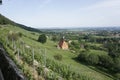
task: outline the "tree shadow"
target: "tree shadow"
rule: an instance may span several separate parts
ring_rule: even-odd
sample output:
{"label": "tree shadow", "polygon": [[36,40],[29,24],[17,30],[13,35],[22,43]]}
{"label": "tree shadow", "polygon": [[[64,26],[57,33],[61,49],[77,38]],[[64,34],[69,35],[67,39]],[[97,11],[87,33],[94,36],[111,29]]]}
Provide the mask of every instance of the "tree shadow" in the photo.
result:
{"label": "tree shadow", "polygon": [[78,60],[78,58],[71,58],[74,60],[78,63],[79,63],[86,66],[91,69],[102,74],[104,74],[104,75],[109,77],[115,80],[117,79],[113,76],[113,73],[102,67],[97,65],[89,65],[88,63],[81,61]]}

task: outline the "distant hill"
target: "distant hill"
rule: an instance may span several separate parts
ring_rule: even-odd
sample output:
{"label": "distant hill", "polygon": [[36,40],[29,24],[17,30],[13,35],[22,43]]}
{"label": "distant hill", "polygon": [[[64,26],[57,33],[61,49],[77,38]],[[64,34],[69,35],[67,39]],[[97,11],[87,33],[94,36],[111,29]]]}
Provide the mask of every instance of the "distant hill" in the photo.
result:
{"label": "distant hill", "polygon": [[24,29],[29,31],[41,33],[41,32],[43,32],[38,29],[30,27],[17,23],[16,24],[17,26]]}
{"label": "distant hill", "polygon": [[4,16],[0,14],[0,24],[3,25],[9,24],[14,25],[15,25],[15,22],[12,21]]}
{"label": "distant hill", "polygon": [[1,14],[0,15],[0,25],[5,25],[9,24],[12,25],[22,28],[26,30],[40,33],[41,31],[38,29],[33,28],[20,24],[13,21],[7,18]]}

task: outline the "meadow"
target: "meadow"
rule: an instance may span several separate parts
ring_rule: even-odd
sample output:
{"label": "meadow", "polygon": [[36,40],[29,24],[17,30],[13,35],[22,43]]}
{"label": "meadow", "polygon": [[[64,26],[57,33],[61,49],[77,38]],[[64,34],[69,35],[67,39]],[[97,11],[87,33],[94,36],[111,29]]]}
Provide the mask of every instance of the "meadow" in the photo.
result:
{"label": "meadow", "polygon": [[[56,47],[58,44],[58,42],[51,41],[51,40],[48,35],[47,40],[48,41],[44,44],[41,43],[37,41],[40,34],[41,34],[43,33],[38,33],[30,31],[25,30],[19,27],[14,26],[10,25],[5,25],[7,26],[0,25],[4,27],[0,27],[0,41],[3,42],[3,43],[5,47],[6,42],[6,38],[10,31],[18,33],[16,32],[18,32],[22,33],[22,37],[21,37],[18,39],[24,41],[25,45],[26,45],[30,46],[31,51],[33,48],[34,50],[35,57],[34,58],[41,64],[42,64],[40,60],[39,62],[38,59],[36,59],[42,56],[42,55],[47,58],[47,59],[43,59],[42,61],[43,62],[48,59],[47,60],[56,61],[54,62],[60,65],[67,66],[69,66],[71,70],[75,73],[82,75],[80,76],[85,76],[86,78],[77,79],[71,78],[71,79],[69,78],[67,79],[61,71],[61,74],[58,70],[58,72],[55,72],[57,71],[51,68],[51,67],[49,68],[49,65],[53,65],[54,64],[50,64],[47,66],[47,61],[45,64],[43,63],[44,65],[46,65],[47,68],[54,72],[55,74],[60,76],[63,77],[63,80],[66,79],[64,80],[114,80],[114,77],[111,75],[105,72],[104,72],[93,66],[87,65],[84,64],[76,61],[75,58],[79,55],[74,53],[73,53],[69,50],[65,50],[59,49]],[[90,53],[95,54],[102,55],[106,55],[107,53],[106,51],[98,50],[96,50],[90,49]],[[11,47],[6,46],[6,48],[9,54],[12,54],[12,57],[16,58],[13,56],[16,55],[12,53],[15,51],[9,48]],[[58,54],[62,55],[62,60],[60,61],[54,59],[54,55],[55,55]],[[23,54],[18,54],[21,56],[25,56],[25,54],[29,55],[31,60],[32,57],[32,54],[29,54],[32,52],[28,51]],[[17,47],[19,45],[19,41],[15,41]],[[30,65],[28,60],[28,63],[26,60],[26,64]],[[9,42],[10,46],[12,45],[12,42]],[[95,44],[95,45],[100,46],[99,44]],[[89,44],[93,45],[94,44],[88,43]],[[52,79],[47,79],[50,80],[54,80]],[[18,63],[16,60],[16,64]],[[43,50],[43,52],[40,51]],[[32,60],[29,61],[32,62]],[[21,47],[20,49],[22,49]],[[45,53],[44,51],[45,49]],[[27,58],[26,56],[25,58]],[[19,66],[21,66],[20,64]],[[23,67],[23,64],[22,65]],[[37,69],[36,70],[37,72]]]}

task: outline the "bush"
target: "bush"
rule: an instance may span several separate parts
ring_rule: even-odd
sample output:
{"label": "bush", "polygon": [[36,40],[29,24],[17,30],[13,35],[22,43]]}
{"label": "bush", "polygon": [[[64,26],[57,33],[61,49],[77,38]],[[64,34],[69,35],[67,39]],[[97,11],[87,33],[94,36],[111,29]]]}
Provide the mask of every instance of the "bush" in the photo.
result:
{"label": "bush", "polygon": [[58,41],[58,37],[55,35],[53,35],[51,40],[55,42]]}
{"label": "bush", "polygon": [[70,47],[74,47],[76,49],[80,49],[80,47],[79,43],[72,41]]}
{"label": "bush", "polygon": [[61,61],[62,59],[62,55],[58,54],[54,55],[54,58],[57,60]]}
{"label": "bush", "polygon": [[119,80],[120,80],[120,73],[116,73],[114,76]]}
{"label": "bush", "polygon": [[104,67],[107,68],[112,68],[113,62],[113,60],[110,56],[106,55],[103,55],[99,56],[99,64]]}
{"label": "bush", "polygon": [[120,74],[120,58],[114,58],[114,72],[119,72]]}
{"label": "bush", "polygon": [[47,39],[46,35],[44,34],[43,34],[39,36],[38,41],[42,43],[46,43]]}
{"label": "bush", "polygon": [[99,63],[99,59],[98,55],[94,54],[89,54],[89,56],[87,58],[87,63],[93,65],[98,64]]}
{"label": "bush", "polygon": [[18,32],[18,36],[21,37],[24,35],[20,32]]}
{"label": "bush", "polygon": [[19,37],[19,35],[17,33],[13,32],[12,32],[8,34],[8,39],[12,41],[12,40],[17,41]]}
{"label": "bush", "polygon": [[88,51],[90,51],[90,45],[84,45],[84,48]]}
{"label": "bush", "polygon": [[81,52],[78,56],[79,57],[77,57],[79,61],[87,62],[88,55],[89,54],[85,52]]}

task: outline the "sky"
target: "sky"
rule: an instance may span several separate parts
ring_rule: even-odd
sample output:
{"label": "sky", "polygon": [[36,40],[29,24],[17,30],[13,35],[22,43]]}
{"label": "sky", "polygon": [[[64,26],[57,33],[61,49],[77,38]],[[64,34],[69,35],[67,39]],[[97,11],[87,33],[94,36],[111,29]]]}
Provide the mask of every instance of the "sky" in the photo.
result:
{"label": "sky", "polygon": [[3,0],[3,4],[1,5],[0,6],[0,13],[12,20],[18,23],[24,24],[24,25],[33,27],[38,28],[58,28],[77,27],[105,27],[116,26],[120,26],[120,0]]}

